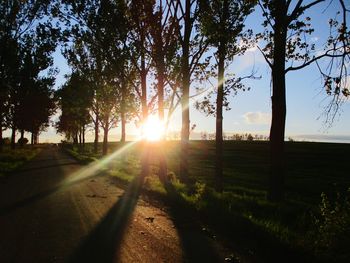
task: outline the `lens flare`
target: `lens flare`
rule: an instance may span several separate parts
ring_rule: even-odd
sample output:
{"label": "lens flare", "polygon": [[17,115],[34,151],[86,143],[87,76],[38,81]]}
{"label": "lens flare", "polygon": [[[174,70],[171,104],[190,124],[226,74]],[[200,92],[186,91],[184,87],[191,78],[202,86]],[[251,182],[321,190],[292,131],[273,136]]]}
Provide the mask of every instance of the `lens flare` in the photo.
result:
{"label": "lens flare", "polygon": [[156,116],[149,116],[142,126],[141,129],[141,139],[145,139],[149,141],[157,141],[161,140],[164,135],[165,131],[165,127],[164,122],[160,121]]}

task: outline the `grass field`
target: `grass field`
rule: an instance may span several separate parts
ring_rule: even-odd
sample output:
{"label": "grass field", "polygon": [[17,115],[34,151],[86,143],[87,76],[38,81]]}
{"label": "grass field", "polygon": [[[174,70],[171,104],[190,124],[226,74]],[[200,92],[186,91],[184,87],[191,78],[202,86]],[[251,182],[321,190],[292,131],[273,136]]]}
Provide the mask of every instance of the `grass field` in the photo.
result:
{"label": "grass field", "polygon": [[[255,253],[269,262],[272,258],[272,253],[280,253],[296,257],[297,262],[301,258],[306,261],[323,261],[346,262],[350,255],[347,249],[350,244],[350,200],[346,201],[347,191],[350,186],[349,168],[347,160],[350,153],[350,144],[286,142],[286,201],[276,204],[265,201],[269,169],[269,146],[267,142],[225,141],[224,146],[224,193],[217,193],[213,189],[215,166],[215,141],[192,141],[190,145],[189,161],[191,185],[182,185],[176,177],[178,173],[180,148],[179,142],[170,141],[161,147],[155,144],[148,147],[151,166],[151,172],[145,181],[144,188],[164,196],[168,194],[167,190],[157,178],[158,158],[160,152],[165,151],[167,157],[169,174],[177,194],[176,199],[195,210],[205,219],[206,223],[244,253]],[[107,172],[125,182],[129,182],[140,173],[140,147],[136,144],[120,154],[110,163]],[[100,159],[101,155],[92,155],[92,144],[87,144],[83,150],[76,147],[66,146],[72,155],[84,162]],[[110,143],[110,153],[117,151],[123,146],[118,143]]]}
{"label": "grass field", "polygon": [[10,146],[6,145],[5,145],[2,152],[0,152],[0,177],[14,171],[23,165],[23,164],[31,159],[37,155],[40,151],[40,147],[32,147],[28,145],[23,147],[24,148],[19,148],[19,146],[14,150],[10,149]]}

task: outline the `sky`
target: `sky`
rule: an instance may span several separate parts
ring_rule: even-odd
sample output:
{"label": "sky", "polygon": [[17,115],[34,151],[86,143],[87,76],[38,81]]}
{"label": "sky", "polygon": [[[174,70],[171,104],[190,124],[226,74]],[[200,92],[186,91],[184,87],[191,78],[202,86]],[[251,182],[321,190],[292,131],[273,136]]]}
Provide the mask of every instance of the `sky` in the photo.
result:
{"label": "sky", "polygon": [[[350,142],[350,100],[344,103],[332,126],[326,130],[322,114],[328,100],[321,83],[320,75],[314,64],[302,70],[289,72],[286,77],[287,89],[287,104],[286,137],[291,137],[296,140],[329,141]],[[250,80],[246,84],[251,87],[250,91],[239,91],[237,95],[229,98],[231,111],[224,111],[224,133],[228,134],[235,133],[248,133],[269,135],[271,116],[271,71],[257,48],[252,48],[242,56],[236,58],[226,71],[239,76],[244,76],[254,68],[257,76],[261,76],[260,80]],[[315,30],[311,39],[316,45],[323,45],[327,36],[328,20],[335,12],[335,6],[330,6],[327,10],[325,5],[321,5],[306,14],[312,18],[312,24]],[[191,124],[197,124],[191,137],[198,140],[200,132],[215,132],[215,118],[197,111],[193,105],[197,98],[191,100],[190,114]],[[54,64],[60,71],[56,81],[56,89],[64,83],[64,75],[71,72],[59,49],[54,53]],[[261,30],[262,19],[259,7],[246,21],[246,28],[252,28],[255,33]],[[51,127],[40,135],[40,142],[59,142],[64,136],[56,135],[55,128]],[[170,131],[181,131],[181,112],[179,108],[172,117]],[[127,127],[128,140],[132,140],[140,133],[132,121]],[[119,127],[110,132],[110,141],[119,140]],[[91,131],[87,136],[87,140],[93,141],[93,134]],[[53,122],[57,117],[57,115],[53,117]],[[192,89],[192,94],[196,91]]]}

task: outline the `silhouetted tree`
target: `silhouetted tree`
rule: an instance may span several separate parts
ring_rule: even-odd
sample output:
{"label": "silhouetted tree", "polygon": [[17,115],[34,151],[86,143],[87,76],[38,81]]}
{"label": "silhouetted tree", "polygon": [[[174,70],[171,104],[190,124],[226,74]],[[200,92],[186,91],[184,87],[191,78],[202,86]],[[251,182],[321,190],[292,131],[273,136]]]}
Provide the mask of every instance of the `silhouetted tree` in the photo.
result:
{"label": "silhouetted tree", "polygon": [[185,0],[185,1],[178,0],[176,1],[167,1],[172,18],[175,23],[175,28],[176,36],[180,44],[179,65],[180,94],[182,117],[181,140],[180,171],[180,178],[183,182],[188,180],[188,154],[190,130],[190,109],[189,111],[190,87],[192,78],[201,61],[201,59],[207,48],[208,44],[195,28],[198,24],[198,14],[199,10],[198,5],[198,1]]}
{"label": "silhouetted tree", "polygon": [[89,113],[89,108],[91,107],[93,96],[93,91],[90,87],[89,82],[76,72],[73,72],[69,77],[65,85],[60,89],[56,93],[61,111],[61,114],[57,123],[56,124],[57,131],[64,134],[68,139],[72,139],[74,143],[80,143],[84,142],[85,128],[91,121]]}
{"label": "silhouetted tree", "polygon": [[[270,66],[272,74],[272,120],[270,132],[271,164],[271,172],[269,182],[269,187],[268,198],[274,201],[278,201],[284,199],[284,145],[285,129],[286,107],[286,81],[285,77],[288,72],[298,70],[304,68],[313,63],[318,65],[322,75],[325,79],[325,87],[335,99],[331,104],[336,106],[339,101],[340,96],[348,96],[349,92],[345,85],[347,72],[346,64],[349,59],[350,46],[349,43],[349,33],[346,22],[346,18],[349,11],[345,8],[345,4],[343,0],[336,1],[318,0],[312,1],[270,0],[262,0],[258,2],[265,18],[263,25],[266,29],[263,33],[258,35],[266,45],[260,49],[268,65]],[[325,3],[325,7],[338,3],[340,18],[335,20],[330,20],[330,35],[323,51],[316,51],[315,45],[309,42],[308,38],[314,31],[311,25],[311,18],[305,14],[316,6],[320,6],[321,3]],[[330,63],[324,71],[317,62],[321,59],[326,60],[328,58]],[[332,91],[333,81],[335,86]],[[330,66],[338,64],[338,67]]]}
{"label": "silhouetted tree", "polygon": [[0,23],[1,59],[1,84],[4,89],[0,96],[4,106],[1,109],[1,116],[8,110],[7,120],[12,131],[11,144],[13,149],[15,146],[15,137],[17,128],[23,121],[24,117],[20,115],[21,109],[26,94],[30,87],[36,86],[32,83],[40,82],[43,78],[39,76],[44,70],[48,70],[52,65],[53,60],[51,56],[55,49],[57,40],[59,36],[59,30],[52,25],[51,20],[47,15],[53,12],[57,7],[53,2],[42,0],[37,1],[2,1],[0,4],[1,19]]}
{"label": "silhouetted tree", "polygon": [[253,2],[246,1],[212,0],[199,0],[200,6],[199,16],[201,33],[206,36],[206,40],[210,45],[215,47],[216,51],[215,55],[217,63],[217,77],[218,81],[216,101],[216,107],[212,107],[206,99],[201,106],[209,114],[214,113],[216,117],[216,189],[222,192],[223,162],[223,107],[228,105],[227,97],[232,89],[236,89],[243,86],[238,81],[231,81],[232,85],[225,86],[225,63],[231,60],[236,56],[244,53],[250,38],[251,30],[243,32],[245,19],[252,12]]}

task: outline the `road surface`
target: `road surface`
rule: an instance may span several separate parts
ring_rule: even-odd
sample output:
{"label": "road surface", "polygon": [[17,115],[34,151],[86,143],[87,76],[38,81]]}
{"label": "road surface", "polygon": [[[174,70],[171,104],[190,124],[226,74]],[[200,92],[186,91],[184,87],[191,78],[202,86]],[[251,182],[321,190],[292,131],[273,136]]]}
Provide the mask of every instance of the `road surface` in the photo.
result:
{"label": "road surface", "polygon": [[215,240],[206,235],[201,226],[182,214],[161,205],[152,205],[138,196],[138,181],[133,182],[124,190],[118,187],[112,178],[100,172],[95,172],[91,166],[85,167],[80,165],[56,147],[45,147],[36,158],[31,161],[19,171],[0,182],[0,262],[149,262],[222,262],[226,252],[219,246]]}

